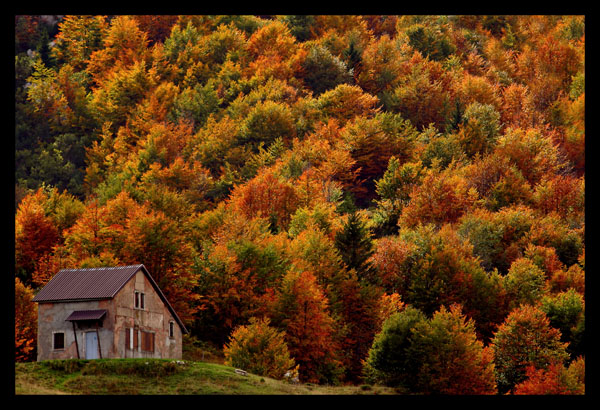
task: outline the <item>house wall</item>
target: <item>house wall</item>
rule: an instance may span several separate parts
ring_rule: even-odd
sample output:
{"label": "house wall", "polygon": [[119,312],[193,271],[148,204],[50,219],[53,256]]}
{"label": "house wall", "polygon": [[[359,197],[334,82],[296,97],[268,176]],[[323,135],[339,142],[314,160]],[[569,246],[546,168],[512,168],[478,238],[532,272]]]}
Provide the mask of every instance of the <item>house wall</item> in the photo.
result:
{"label": "house wall", "polygon": [[[115,305],[114,345],[120,357],[144,358],[148,357],[159,358],[173,358],[180,359],[182,355],[182,335],[180,327],[175,323],[174,330],[174,338],[169,338],[169,322],[175,320],[162,300],[142,271],[138,271],[134,277],[120,290],[113,300]],[[140,331],[148,331],[154,333],[154,352],[143,352],[139,346],[137,350],[132,350],[125,346],[126,334],[126,329],[132,327]],[[136,290],[145,293],[145,305],[143,310],[134,308],[134,294]],[[140,335],[137,340],[142,340]]]}
{"label": "house wall", "polygon": [[[73,311],[80,310],[107,309],[107,314],[98,330],[100,349],[103,358],[115,357],[112,349],[114,320],[110,313],[112,309],[110,300],[57,303],[38,303],[38,342],[37,361],[45,360],[78,358],[77,351],[78,346],[80,358],[86,358],[85,345],[85,333],[89,331],[96,331],[95,327],[77,325],[74,332],[72,322],[65,320]],[[53,350],[53,332],[65,332],[65,348],[60,350]],[[77,344],[75,340],[75,333],[77,337]]]}
{"label": "house wall", "polygon": [[[37,360],[66,359],[78,357],[72,323],[64,320],[75,310],[107,309],[107,313],[98,329],[101,354],[101,358],[169,358],[180,359],[182,355],[182,332],[168,309],[142,271],[138,271],[130,281],[111,300],[53,303],[38,303],[38,353]],[[133,350],[125,346],[126,329],[132,327],[137,331],[148,331],[154,333],[154,352],[141,351],[141,335],[138,335],[138,348]],[[78,322],[76,329],[80,358],[85,359],[85,332],[96,331],[95,327],[84,326]],[[65,350],[53,350],[53,334],[57,331],[65,332]],[[145,306],[143,310],[134,308],[134,290],[145,293]],[[175,322],[173,339],[169,337],[169,321]]]}

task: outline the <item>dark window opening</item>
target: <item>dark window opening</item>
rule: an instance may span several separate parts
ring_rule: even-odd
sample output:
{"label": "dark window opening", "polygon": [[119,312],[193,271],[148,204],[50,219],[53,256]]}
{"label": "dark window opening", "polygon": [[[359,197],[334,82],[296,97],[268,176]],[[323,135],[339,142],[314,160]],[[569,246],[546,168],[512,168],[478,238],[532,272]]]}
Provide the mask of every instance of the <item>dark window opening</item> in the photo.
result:
{"label": "dark window opening", "polygon": [[134,308],[139,309],[144,309],[145,307],[145,294],[141,292],[137,291],[134,291]]}
{"label": "dark window opening", "polygon": [[62,349],[64,349],[64,333],[60,332],[61,333],[54,333],[53,336],[53,345],[55,350]]}

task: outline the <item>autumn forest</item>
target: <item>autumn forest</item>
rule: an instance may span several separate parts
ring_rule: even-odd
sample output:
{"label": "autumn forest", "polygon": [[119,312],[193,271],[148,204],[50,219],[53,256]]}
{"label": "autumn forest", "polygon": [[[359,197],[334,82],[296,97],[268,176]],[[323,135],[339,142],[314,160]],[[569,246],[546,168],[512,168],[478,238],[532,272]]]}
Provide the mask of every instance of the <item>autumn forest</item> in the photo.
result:
{"label": "autumn forest", "polygon": [[144,264],[190,331],[183,344],[209,346],[221,353],[225,364],[276,379],[295,373],[302,383],[340,385],[369,383],[395,387],[400,394],[585,394],[585,16],[536,16],[209,15],[15,16],[15,22],[15,360],[36,361],[37,306],[31,299],[60,269]]}

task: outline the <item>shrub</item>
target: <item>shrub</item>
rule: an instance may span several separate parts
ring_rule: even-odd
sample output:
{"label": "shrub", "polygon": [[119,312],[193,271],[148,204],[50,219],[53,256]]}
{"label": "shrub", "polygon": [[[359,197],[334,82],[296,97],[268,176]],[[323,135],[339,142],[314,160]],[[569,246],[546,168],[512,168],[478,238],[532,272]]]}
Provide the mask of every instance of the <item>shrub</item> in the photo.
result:
{"label": "shrub", "polygon": [[120,375],[137,375],[145,377],[151,377],[164,376],[176,373],[179,369],[178,365],[170,360],[158,359],[124,359],[118,360],[108,359],[104,359],[88,361],[81,371],[83,375],[119,374]]}
{"label": "shrub", "polygon": [[266,376],[278,379],[282,379],[285,373],[294,366],[294,359],[290,357],[287,345],[284,340],[284,333],[270,326],[269,318],[258,319],[253,317],[246,326],[238,326],[231,334],[229,343],[224,346],[225,361],[226,365],[242,369],[261,376]]}
{"label": "shrub", "polygon": [[492,394],[496,393],[491,351],[483,347],[483,343],[476,338],[474,323],[463,314],[460,305],[452,305],[448,311],[444,306],[435,313],[431,319],[427,319],[420,311],[410,307],[392,316],[385,322],[382,332],[376,337],[367,362],[367,375],[372,380],[406,389],[410,393],[441,394]]}
{"label": "shrub", "polygon": [[73,373],[78,371],[87,364],[88,360],[69,359],[64,360],[53,360],[43,361],[42,364],[50,368],[50,369],[60,371],[66,373]]}
{"label": "shrub", "polygon": [[419,310],[412,307],[408,307],[401,312],[394,314],[386,320],[380,333],[376,335],[364,368],[365,379],[370,382],[377,383],[382,383],[389,386],[411,387],[414,382],[414,375],[418,373],[418,361],[408,355],[408,349],[411,344],[412,329],[418,324],[427,320],[425,315]]}

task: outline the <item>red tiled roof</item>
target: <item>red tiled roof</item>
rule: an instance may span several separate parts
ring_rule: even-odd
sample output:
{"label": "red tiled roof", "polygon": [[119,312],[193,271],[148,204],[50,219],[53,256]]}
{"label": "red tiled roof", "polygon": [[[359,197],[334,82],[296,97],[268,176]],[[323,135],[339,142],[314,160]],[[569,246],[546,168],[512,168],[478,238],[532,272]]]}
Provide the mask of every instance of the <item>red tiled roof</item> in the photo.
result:
{"label": "red tiled roof", "polygon": [[85,310],[73,311],[65,321],[95,320],[101,319],[108,311],[101,309],[99,310]]}

